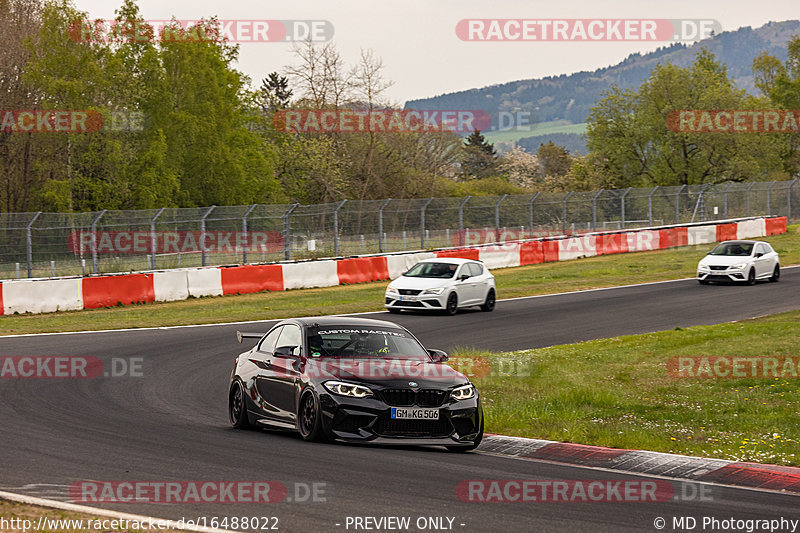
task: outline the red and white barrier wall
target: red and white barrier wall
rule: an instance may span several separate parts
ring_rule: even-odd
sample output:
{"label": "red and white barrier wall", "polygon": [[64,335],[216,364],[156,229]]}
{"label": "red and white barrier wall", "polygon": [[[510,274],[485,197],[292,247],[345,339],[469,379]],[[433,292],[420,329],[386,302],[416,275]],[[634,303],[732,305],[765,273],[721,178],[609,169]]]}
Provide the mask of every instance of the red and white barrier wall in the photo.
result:
{"label": "red and white barrier wall", "polygon": [[567,260],[593,256],[662,249],[679,246],[707,244],[725,240],[753,238],[785,233],[787,229],[787,217],[769,217],[692,225],[659,227],[625,231],[584,234],[426,252],[417,252],[277,264],[198,268],[79,278],[17,280],[1,282],[0,287],[0,314],[39,313],[97,308],[140,303],[184,300],[189,297],[214,296],[342,285],[396,278],[420,260],[435,257],[460,257],[481,260],[491,269]]}

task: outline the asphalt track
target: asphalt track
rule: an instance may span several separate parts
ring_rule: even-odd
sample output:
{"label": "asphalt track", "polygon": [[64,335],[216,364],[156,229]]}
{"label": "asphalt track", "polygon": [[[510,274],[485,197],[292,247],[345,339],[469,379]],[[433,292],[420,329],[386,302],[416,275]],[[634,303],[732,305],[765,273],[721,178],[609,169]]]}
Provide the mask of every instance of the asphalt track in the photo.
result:
{"label": "asphalt track", "polygon": [[[113,357],[143,359],[142,377],[72,380],[0,379],[0,490],[68,501],[67,487],[80,480],[222,480],[226,481],[275,480],[286,485],[292,498],[297,483],[325,483],[324,502],[259,504],[120,504],[98,505],[126,512],[176,519],[204,517],[276,516],[281,531],[356,531],[345,527],[347,516],[412,516],[412,526],[418,516],[454,517],[453,530],[468,532],[501,531],[655,531],[654,518],[667,518],[666,531],[673,531],[671,517],[679,516],[704,517],[748,519],[800,518],[797,496],[717,486],[703,500],[633,503],[466,503],[456,498],[456,486],[466,479],[629,480],[643,478],[597,470],[479,454],[453,454],[436,449],[307,444],[290,434],[277,431],[237,431],[228,427],[225,401],[231,364],[241,347],[235,342],[234,330],[265,330],[271,323],[0,338],[0,355],[93,355],[107,362]],[[378,313],[374,315],[405,324],[429,347],[477,346],[500,350],[534,347],[702,324],[712,324],[800,308],[800,269],[786,269],[779,284],[761,283],[754,287],[700,286],[692,280],[502,301],[493,313],[463,312],[454,317]]]}

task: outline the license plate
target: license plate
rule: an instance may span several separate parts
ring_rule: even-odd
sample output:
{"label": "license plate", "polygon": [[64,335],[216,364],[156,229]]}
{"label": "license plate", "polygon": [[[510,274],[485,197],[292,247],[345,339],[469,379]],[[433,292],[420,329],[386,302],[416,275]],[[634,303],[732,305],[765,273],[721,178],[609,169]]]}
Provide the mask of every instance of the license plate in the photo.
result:
{"label": "license plate", "polygon": [[394,406],[391,410],[391,419],[407,419],[430,420],[439,420],[439,409],[395,408]]}
{"label": "license plate", "polygon": [[407,301],[411,302],[413,301],[417,301],[420,299],[416,296],[402,296],[398,299],[400,299],[400,301]]}

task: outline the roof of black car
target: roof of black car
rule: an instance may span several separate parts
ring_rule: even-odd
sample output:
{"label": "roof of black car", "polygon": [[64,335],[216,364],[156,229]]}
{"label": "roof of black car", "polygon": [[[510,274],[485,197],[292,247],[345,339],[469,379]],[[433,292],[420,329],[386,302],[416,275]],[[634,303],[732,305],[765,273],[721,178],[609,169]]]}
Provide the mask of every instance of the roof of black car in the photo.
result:
{"label": "roof of black car", "polygon": [[295,319],[295,321],[307,327],[316,325],[325,326],[350,326],[373,327],[401,327],[394,323],[386,321],[362,318],[329,316],[322,317],[311,317]]}

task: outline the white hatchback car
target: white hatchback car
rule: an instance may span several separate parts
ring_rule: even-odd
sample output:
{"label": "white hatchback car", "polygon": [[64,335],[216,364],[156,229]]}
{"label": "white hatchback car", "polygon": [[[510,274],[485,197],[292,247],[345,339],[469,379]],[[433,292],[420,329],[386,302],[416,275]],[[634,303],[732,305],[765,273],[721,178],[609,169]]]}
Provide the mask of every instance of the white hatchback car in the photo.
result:
{"label": "white hatchback car", "polygon": [[767,279],[776,283],[780,277],[780,269],[779,256],[767,242],[747,240],[736,240],[721,242],[699,262],[697,272],[697,279],[700,284],[707,284],[712,281],[728,281],[745,282],[750,285],[755,284],[756,280]]}
{"label": "white hatchback car", "polygon": [[489,312],[494,309],[496,301],[495,279],[482,262],[460,258],[435,258],[421,261],[388,285],[385,295],[385,307],[391,312],[399,312],[403,309],[412,310],[435,310],[444,311],[450,315],[454,315],[460,307],[480,306],[481,310]]}

